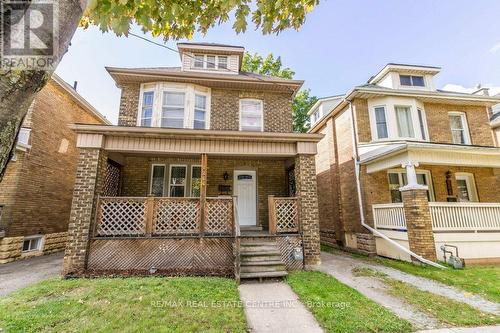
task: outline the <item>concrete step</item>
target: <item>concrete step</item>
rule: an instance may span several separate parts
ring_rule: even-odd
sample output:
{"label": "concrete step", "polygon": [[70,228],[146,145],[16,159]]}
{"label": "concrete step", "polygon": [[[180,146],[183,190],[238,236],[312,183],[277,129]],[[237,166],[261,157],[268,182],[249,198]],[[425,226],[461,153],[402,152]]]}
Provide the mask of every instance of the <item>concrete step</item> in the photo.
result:
{"label": "concrete step", "polygon": [[255,273],[259,272],[263,273],[272,272],[277,272],[286,271],[286,267],[282,264],[278,265],[264,266],[241,266],[240,268],[240,272],[243,273]]}
{"label": "concrete step", "polygon": [[278,271],[276,272],[262,272],[246,273],[242,273],[240,274],[240,278],[244,279],[257,278],[266,278],[279,277],[283,277],[288,275],[286,271]]}

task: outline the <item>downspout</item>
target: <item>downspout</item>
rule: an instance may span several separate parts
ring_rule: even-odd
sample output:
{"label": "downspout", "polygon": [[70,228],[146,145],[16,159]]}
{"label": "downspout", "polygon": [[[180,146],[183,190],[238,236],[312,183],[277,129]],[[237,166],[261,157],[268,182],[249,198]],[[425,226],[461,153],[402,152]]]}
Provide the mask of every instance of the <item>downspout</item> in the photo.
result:
{"label": "downspout", "polygon": [[358,197],[358,202],[361,225],[367,229],[373,234],[382,238],[402,251],[413,257],[421,262],[437,268],[445,269],[446,267],[422,257],[413,252],[372,227],[365,223],[365,217],[364,213],[362,196],[361,192],[360,175],[360,162],[358,148],[358,144],[356,135],[357,131],[357,127],[355,122],[354,113],[351,101],[346,100],[349,104],[349,109],[351,116],[351,127],[353,147],[353,152],[355,156],[355,171],[356,185]]}

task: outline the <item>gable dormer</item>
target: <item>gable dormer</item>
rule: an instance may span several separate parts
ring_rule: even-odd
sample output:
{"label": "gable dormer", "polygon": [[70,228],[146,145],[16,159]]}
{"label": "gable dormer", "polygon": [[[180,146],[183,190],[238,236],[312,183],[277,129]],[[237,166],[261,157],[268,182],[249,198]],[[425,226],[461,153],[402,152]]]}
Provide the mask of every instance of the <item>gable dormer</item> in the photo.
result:
{"label": "gable dormer", "polygon": [[221,44],[205,43],[179,43],[177,44],[181,59],[182,67],[181,66],[182,71],[189,71],[228,74],[238,74],[240,70],[245,49],[240,46],[234,46]]}
{"label": "gable dormer", "polygon": [[436,90],[433,79],[440,71],[440,67],[422,66],[389,63],[380,72],[371,78],[367,83],[391,89],[421,90],[434,91]]}

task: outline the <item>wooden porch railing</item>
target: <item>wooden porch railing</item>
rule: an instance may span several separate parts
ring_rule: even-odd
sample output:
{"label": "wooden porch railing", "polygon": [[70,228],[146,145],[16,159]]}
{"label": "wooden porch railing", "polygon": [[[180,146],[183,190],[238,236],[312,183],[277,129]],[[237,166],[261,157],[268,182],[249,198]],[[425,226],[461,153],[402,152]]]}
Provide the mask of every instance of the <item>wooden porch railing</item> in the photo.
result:
{"label": "wooden porch railing", "polygon": [[383,229],[402,230],[406,230],[406,222],[404,210],[403,203],[391,203],[389,204],[377,204],[372,206],[375,226],[377,228]]}
{"label": "wooden porch railing", "polygon": [[300,220],[298,198],[294,197],[280,197],[268,196],[269,222],[269,230],[270,234],[287,233],[298,233],[300,230]]}
{"label": "wooden porch railing", "polygon": [[203,204],[204,212],[202,221],[202,202],[200,198],[146,197],[99,197],[96,212],[96,220],[94,232],[94,236],[100,237],[157,236],[200,235],[206,234],[233,235],[235,214],[233,198],[218,198],[206,197]]}
{"label": "wooden porch railing", "polygon": [[237,203],[236,199],[234,196],[232,200],[233,204],[233,217],[234,215],[233,223],[234,243],[235,268],[235,273],[234,271],[236,281],[239,285],[240,280],[240,276],[241,264],[240,260],[241,234],[238,216]]}

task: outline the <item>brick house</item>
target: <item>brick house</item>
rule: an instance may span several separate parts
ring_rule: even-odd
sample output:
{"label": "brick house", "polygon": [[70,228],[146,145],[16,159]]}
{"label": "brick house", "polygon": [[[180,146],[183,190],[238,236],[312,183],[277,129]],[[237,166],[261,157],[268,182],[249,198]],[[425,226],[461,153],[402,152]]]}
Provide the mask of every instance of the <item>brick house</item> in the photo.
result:
{"label": "brick house", "polygon": [[[440,247],[445,244],[458,246],[461,256],[469,260],[500,258],[498,243],[500,239],[500,169],[500,149],[489,123],[492,106],[500,102],[500,97],[490,97],[483,89],[473,94],[456,93],[435,89],[433,78],[441,69],[436,67],[388,64],[364,85],[355,87],[345,95],[322,98],[309,111],[312,125],[311,133],[320,133],[325,136],[318,144],[316,160],[319,200],[320,229],[322,242],[410,261],[410,254],[398,245],[430,260],[443,259]],[[456,232],[456,239],[449,236]]]}
{"label": "brick house", "polygon": [[78,154],[76,147],[76,135],[68,126],[73,123],[108,124],[110,123],[101,115],[70,86],[55,74],[46,86],[38,93],[24,121],[19,134],[14,157],[9,163],[0,186],[0,264],[29,256],[45,254],[63,250],[65,246]]}
{"label": "brick house", "polygon": [[292,99],[304,81],[282,79],[243,72],[240,68],[244,51],[243,47],[227,45],[178,43],[181,67],[143,68],[106,68],[121,90],[118,126],[76,125],[80,155],[77,173],[64,271],[66,275],[115,272],[134,274],[234,274],[244,277],[283,276],[287,270],[319,263],[319,233],[314,154],[321,135],[292,133]]}

